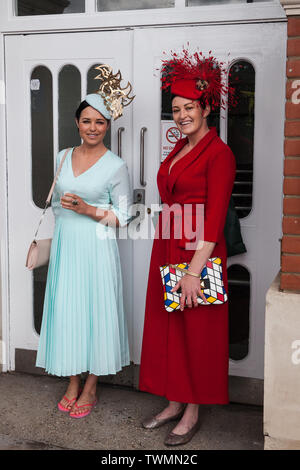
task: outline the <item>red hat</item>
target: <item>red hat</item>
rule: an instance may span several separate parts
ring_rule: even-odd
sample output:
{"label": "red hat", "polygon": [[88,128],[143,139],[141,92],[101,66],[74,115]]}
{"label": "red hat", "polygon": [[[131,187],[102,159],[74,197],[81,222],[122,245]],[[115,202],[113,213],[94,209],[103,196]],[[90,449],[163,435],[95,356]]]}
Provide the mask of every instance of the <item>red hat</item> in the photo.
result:
{"label": "red hat", "polygon": [[214,109],[220,106],[225,108],[225,99],[227,98],[229,106],[235,106],[234,89],[225,85],[222,81],[222,76],[226,71],[223,62],[219,62],[211,55],[206,58],[200,51],[190,55],[187,49],[183,49],[181,54],[171,51],[172,60],[163,60],[162,75],[162,89],[167,89],[171,86],[171,94],[194,100],[202,98],[204,102],[210,104],[211,108]]}
{"label": "red hat", "polygon": [[197,83],[200,80],[194,79],[178,79],[171,84],[171,93],[174,95],[180,96],[186,98],[196,100],[202,97],[203,93],[203,89],[198,88]]}

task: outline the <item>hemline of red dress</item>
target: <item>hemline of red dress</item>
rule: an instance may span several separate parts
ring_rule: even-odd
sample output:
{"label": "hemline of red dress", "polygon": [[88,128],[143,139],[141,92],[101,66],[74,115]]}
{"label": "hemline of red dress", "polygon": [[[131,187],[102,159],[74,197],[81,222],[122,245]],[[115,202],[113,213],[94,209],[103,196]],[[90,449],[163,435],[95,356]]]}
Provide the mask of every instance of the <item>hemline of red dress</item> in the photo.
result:
{"label": "hemline of red dress", "polygon": [[[140,371],[139,390],[164,397],[170,400],[184,403],[205,404],[229,404],[228,389],[229,342],[228,333],[228,304],[202,306],[167,312],[164,306],[163,289],[159,267],[169,263],[190,262],[195,250],[186,249],[186,240],[183,235],[180,240],[174,236],[174,216],[170,220],[171,227],[169,239],[162,237],[162,212],[160,214],[152,250],[148,281]],[[191,151],[173,165],[169,175],[169,167],[174,157],[186,143],[187,139],[181,139],[161,165],[157,177],[158,188],[163,203],[169,206],[176,204],[183,207],[188,203],[192,209],[198,204],[204,204],[204,240],[217,243],[211,256],[222,258],[224,286],[228,292],[228,286],[226,265],[227,261],[226,244],[223,232],[227,211],[235,176],[235,159],[230,149],[217,135],[215,128],[212,128]],[[194,211],[191,224],[194,224]]]}

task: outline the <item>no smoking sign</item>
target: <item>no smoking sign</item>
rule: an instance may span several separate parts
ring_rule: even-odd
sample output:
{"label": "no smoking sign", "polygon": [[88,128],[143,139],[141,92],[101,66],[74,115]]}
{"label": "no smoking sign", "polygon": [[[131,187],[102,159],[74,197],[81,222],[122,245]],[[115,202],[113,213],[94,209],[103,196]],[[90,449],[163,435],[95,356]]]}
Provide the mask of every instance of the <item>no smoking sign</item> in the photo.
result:
{"label": "no smoking sign", "polygon": [[162,120],[161,123],[161,163],[173,149],[175,145],[183,136],[181,132],[175,125],[174,121],[170,120]]}
{"label": "no smoking sign", "polygon": [[166,138],[168,142],[172,144],[176,144],[178,140],[179,140],[182,138],[182,134],[180,130],[176,127],[172,127],[168,129],[166,133]]}

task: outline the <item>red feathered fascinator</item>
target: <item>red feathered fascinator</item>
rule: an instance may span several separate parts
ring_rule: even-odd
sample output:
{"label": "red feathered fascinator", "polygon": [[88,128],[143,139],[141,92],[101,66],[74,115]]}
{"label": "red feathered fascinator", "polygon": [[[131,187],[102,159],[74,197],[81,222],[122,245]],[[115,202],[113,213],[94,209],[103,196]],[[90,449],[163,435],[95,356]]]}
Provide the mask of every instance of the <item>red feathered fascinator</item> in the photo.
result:
{"label": "red feathered fascinator", "polygon": [[165,90],[171,87],[171,94],[194,100],[201,98],[202,102],[211,106],[212,110],[220,106],[224,109],[227,99],[228,107],[236,106],[236,100],[234,94],[234,88],[226,86],[222,81],[226,76],[227,71],[223,62],[219,62],[212,56],[210,51],[207,58],[201,52],[197,52],[190,54],[188,50],[184,48],[181,54],[171,51],[172,58],[168,60],[163,60],[162,73],[161,79],[162,83],[161,89]]}

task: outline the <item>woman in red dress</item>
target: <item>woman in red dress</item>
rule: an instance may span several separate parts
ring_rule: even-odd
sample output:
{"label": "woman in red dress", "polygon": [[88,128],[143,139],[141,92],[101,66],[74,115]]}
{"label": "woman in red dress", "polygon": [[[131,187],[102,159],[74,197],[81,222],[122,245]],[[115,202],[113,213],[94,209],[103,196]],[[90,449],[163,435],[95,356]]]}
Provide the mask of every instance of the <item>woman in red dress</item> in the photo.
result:
{"label": "woman in red dress", "polygon": [[[164,87],[171,86],[173,119],[186,138],[179,141],[160,167],[157,178],[158,188],[164,208],[160,216],[153,246],[149,274],[139,384],[140,390],[166,397],[170,403],[161,413],[143,422],[143,426],[148,429],[156,428],[172,420],[180,420],[165,440],[166,445],[186,444],[200,427],[198,415],[199,404],[228,404],[228,303],[217,305],[198,305],[197,296],[205,298],[200,286],[200,273],[210,257],[220,257],[222,261],[224,286],[228,290],[226,267],[227,256],[225,239],[223,233],[227,211],[235,176],[235,158],[229,147],[217,136],[216,128],[208,128],[207,119],[212,107],[217,106],[223,94],[234,91],[221,84],[220,65],[212,58],[206,59],[198,55],[198,63],[191,68],[192,60],[185,51],[183,59],[173,55],[173,60],[165,63]],[[162,282],[159,267],[166,264],[177,264],[181,262],[189,262],[188,271],[172,290],[181,289],[180,309],[169,313],[164,307]],[[192,233],[196,222],[196,208],[203,204],[204,209],[203,238],[192,248],[187,244],[191,241],[186,235],[187,227]],[[171,206],[184,209],[178,219],[176,212],[170,211],[169,227],[170,237],[164,237],[164,213]],[[178,237],[176,220],[184,227],[184,236]]]}

